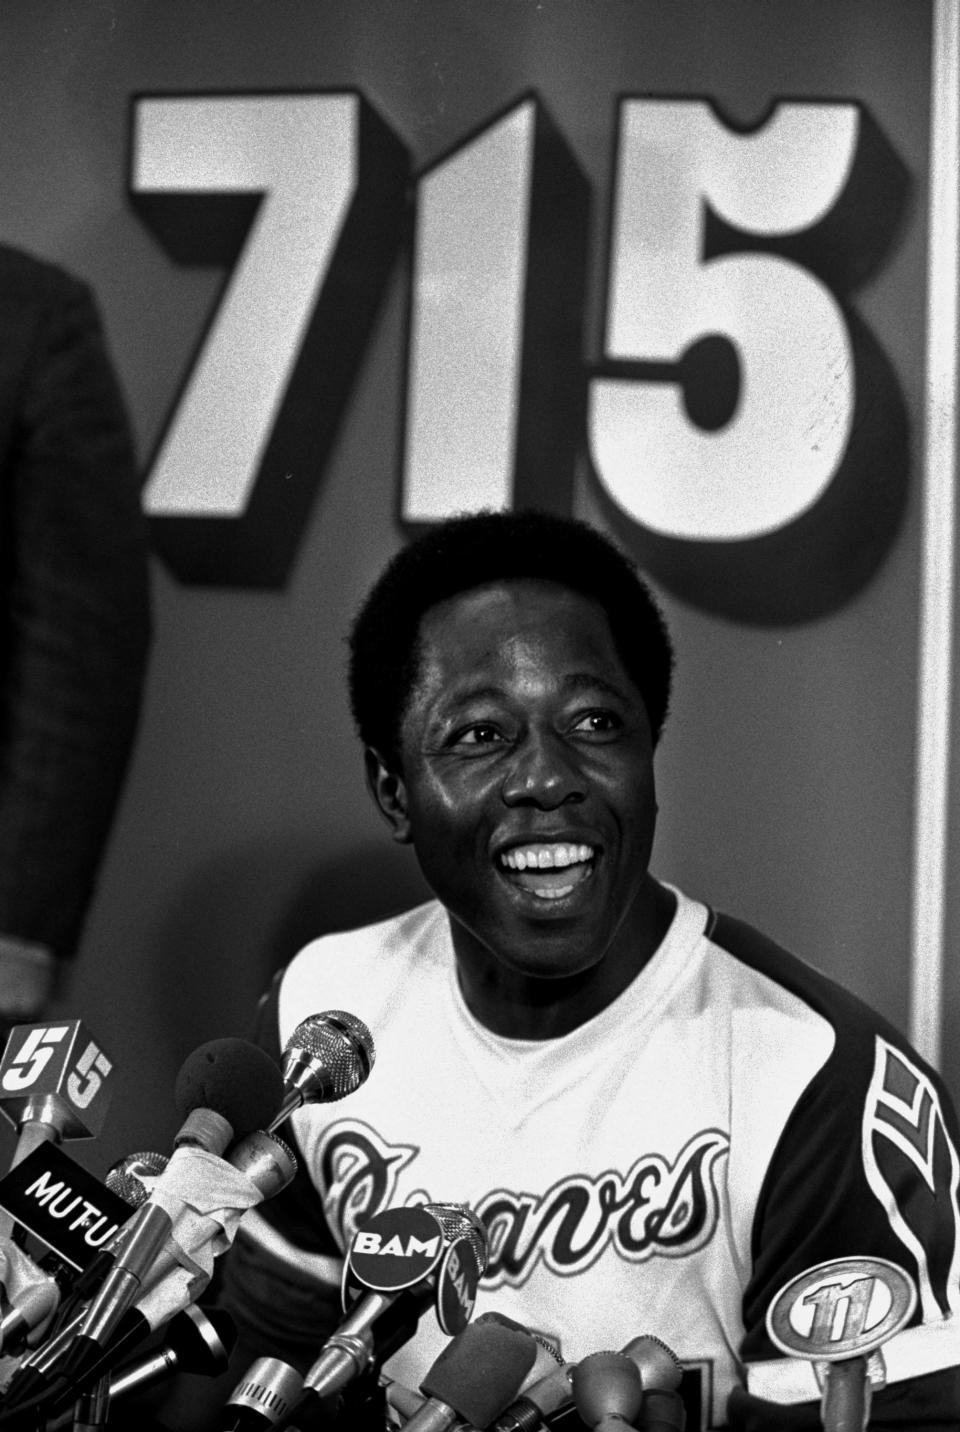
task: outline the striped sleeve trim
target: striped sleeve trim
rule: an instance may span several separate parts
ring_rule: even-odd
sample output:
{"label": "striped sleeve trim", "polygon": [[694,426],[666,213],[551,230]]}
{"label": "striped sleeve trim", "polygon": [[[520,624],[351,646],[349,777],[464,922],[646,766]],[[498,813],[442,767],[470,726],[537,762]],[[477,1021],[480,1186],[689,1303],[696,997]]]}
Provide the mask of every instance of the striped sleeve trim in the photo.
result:
{"label": "striped sleeve trim", "polygon": [[269,1223],[257,1209],[253,1208],[245,1215],[238,1233],[238,1238],[256,1245],[275,1260],[324,1284],[340,1286],[343,1258],[309,1252],[286,1238]]}
{"label": "striped sleeve trim", "polygon": [[[960,1365],[960,1318],[953,1318],[904,1330],[884,1345],[876,1355],[883,1372],[881,1386],[898,1383]],[[746,1384],[749,1393],[763,1400],[784,1405],[819,1400],[822,1390],[822,1381],[817,1374],[827,1365],[802,1359],[784,1358],[748,1365]]]}

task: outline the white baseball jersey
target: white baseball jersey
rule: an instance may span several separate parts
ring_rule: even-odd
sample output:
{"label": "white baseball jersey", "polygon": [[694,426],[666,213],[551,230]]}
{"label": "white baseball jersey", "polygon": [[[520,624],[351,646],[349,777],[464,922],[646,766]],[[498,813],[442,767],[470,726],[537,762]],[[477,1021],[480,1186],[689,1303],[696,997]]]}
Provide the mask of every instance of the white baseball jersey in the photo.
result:
{"label": "white baseball jersey", "polygon": [[[336,1283],[340,1258],[362,1219],[381,1209],[429,1201],[467,1203],[487,1224],[490,1253],[475,1311],[498,1310],[549,1338],[569,1361],[651,1332],[670,1345],[684,1365],[688,1428],[782,1426],[783,1404],[810,1404],[813,1427],[819,1391],[811,1366],[785,1358],[767,1337],[763,1318],[771,1299],[790,1277],[827,1258],[861,1255],[893,1259],[916,1279],[919,1310],[889,1362],[898,1381],[873,1401],[898,1407],[899,1427],[960,1413],[960,1310],[956,1128],[944,1090],[899,1034],[847,993],[746,926],[677,893],[677,910],[663,944],[627,990],[600,1014],[562,1038],[536,1041],[502,1038],[476,1023],[460,995],[447,914],[436,901],[378,925],[315,940],[283,972],[263,1010],[264,1042],[282,1046],[302,1019],[318,1010],[345,1009],[366,1021],[374,1035],[377,1061],[367,1083],[345,1101],[302,1109],[292,1119],[302,1169],[294,1186],[245,1222],[229,1281],[231,1304],[276,1348],[288,1334],[309,1364],[336,1314],[329,1297],[309,1296],[305,1277]],[[447,1339],[428,1313],[415,1336],[388,1363],[389,1374],[415,1388]],[[257,1273],[269,1267],[279,1278],[268,1295]]]}

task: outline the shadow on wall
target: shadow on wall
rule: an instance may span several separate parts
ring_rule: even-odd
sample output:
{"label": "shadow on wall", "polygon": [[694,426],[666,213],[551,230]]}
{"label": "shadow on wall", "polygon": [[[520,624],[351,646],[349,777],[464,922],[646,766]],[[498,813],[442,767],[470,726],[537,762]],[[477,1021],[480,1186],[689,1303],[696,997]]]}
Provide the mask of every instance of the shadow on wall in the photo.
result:
{"label": "shadow on wall", "polygon": [[332,859],[316,861],[316,841],[291,835],[224,851],[192,872],[158,932],[156,943],[163,956],[148,966],[157,972],[154,1005],[161,1036],[184,1056],[203,1041],[231,1034],[248,1035],[257,1001],[276,971],[310,940],[322,934],[379,920],[431,898],[412,853],[385,841],[357,847]]}

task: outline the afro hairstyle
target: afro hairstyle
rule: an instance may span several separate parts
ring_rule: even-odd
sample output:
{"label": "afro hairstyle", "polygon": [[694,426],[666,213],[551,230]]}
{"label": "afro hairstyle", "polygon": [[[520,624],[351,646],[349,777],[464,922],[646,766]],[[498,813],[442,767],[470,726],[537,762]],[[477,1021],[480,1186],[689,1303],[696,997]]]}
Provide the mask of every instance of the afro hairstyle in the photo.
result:
{"label": "afro hairstyle", "polygon": [[448,518],[403,548],[392,558],[360,607],[350,633],[349,690],[352,713],[361,741],[399,770],[401,725],[418,676],[420,623],[425,612],[445,600],[495,581],[532,579],[553,582],[598,602],[606,612],[617,653],[643,698],[656,745],[668,710],[674,655],[670,636],[658,603],[630,560],[607,537],[585,522],[532,509],[506,512],[485,511]]}

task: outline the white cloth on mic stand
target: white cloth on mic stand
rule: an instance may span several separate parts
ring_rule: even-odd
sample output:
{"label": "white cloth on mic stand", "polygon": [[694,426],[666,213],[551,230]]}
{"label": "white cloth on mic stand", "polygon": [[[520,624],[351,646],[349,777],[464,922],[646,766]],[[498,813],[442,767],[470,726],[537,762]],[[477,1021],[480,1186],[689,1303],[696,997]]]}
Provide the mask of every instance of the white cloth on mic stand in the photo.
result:
{"label": "white cloth on mic stand", "polygon": [[[16,1244],[5,1238],[0,1240],[0,1279],[6,1299],[11,1305],[19,1305],[26,1290],[55,1282]],[[59,1297],[51,1299],[51,1310],[29,1333],[27,1340],[29,1346],[36,1346],[41,1343],[56,1311]],[[0,1392],[4,1391],[20,1362],[20,1355],[0,1354]]]}
{"label": "white cloth on mic stand", "polygon": [[[32,1259],[14,1243],[5,1239],[0,1241],[0,1278],[7,1300],[14,1306],[20,1305],[27,1290],[33,1288],[48,1285],[55,1290],[55,1281],[42,1271]],[[27,1339],[28,1346],[35,1346],[42,1342],[45,1332],[55,1313],[59,1300],[59,1293],[52,1297],[50,1310],[30,1332]]]}
{"label": "white cloth on mic stand", "polygon": [[190,1146],[177,1149],[151,1192],[151,1201],[165,1210],[173,1221],[172,1231],[135,1307],[154,1329],[197,1298],[209,1282],[215,1260],[231,1246],[243,1214],[263,1200],[263,1193],[248,1176],[225,1160],[205,1150]]}

